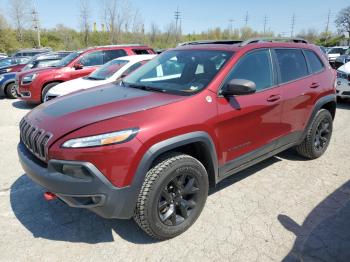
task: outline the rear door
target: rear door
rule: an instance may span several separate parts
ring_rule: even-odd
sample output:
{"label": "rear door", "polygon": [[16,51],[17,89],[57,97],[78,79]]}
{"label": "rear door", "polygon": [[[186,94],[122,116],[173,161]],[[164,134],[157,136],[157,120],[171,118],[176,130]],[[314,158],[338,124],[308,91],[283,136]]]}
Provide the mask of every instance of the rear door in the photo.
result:
{"label": "rear door", "polygon": [[299,138],[308,120],[315,101],[317,97],[319,88],[321,83],[313,76],[309,68],[304,54],[301,49],[286,48],[284,49],[274,49],[275,57],[277,61],[279,72],[279,81],[281,93],[283,94],[283,109],[281,123],[282,121],[283,133],[285,137],[284,144],[295,142],[295,140]]}
{"label": "rear door", "polygon": [[225,175],[235,168],[249,161],[274,149],[276,144],[276,140],[280,137],[283,129],[281,127],[281,118],[282,108],[281,104],[282,98],[281,92],[277,86],[276,75],[271,53],[270,49],[260,49],[248,53],[241,58],[236,64],[222,85],[234,79],[244,79],[252,81],[256,84],[257,91],[253,94],[218,98],[218,121],[216,131],[219,138],[222,155],[222,167],[220,171],[220,175]]}

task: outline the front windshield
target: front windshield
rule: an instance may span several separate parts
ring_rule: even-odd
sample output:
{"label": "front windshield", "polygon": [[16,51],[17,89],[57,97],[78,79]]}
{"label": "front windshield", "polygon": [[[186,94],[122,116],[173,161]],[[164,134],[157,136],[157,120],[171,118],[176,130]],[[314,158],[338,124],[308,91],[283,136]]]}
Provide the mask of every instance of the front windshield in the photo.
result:
{"label": "front windshield", "polygon": [[346,49],[340,48],[332,48],[329,52],[328,54],[341,54],[341,55],[345,53]]}
{"label": "front windshield", "polygon": [[12,65],[11,64],[13,59],[11,58],[7,58],[0,60],[0,67],[4,67]]}
{"label": "front windshield", "polygon": [[87,78],[87,79],[94,80],[105,80],[109,78],[119,70],[130,61],[124,60],[112,60],[98,69],[91,73]]}
{"label": "front windshield", "polygon": [[74,52],[65,57],[61,60],[52,66],[57,67],[62,67],[66,66],[73,60],[79,56],[82,52]]}
{"label": "front windshield", "polygon": [[126,86],[133,87],[138,87],[150,90],[180,94],[184,95],[189,94],[196,93],[204,89],[212,80],[233,54],[233,52],[212,50],[171,50],[173,51],[168,51],[158,56],[127,77],[123,82]]}

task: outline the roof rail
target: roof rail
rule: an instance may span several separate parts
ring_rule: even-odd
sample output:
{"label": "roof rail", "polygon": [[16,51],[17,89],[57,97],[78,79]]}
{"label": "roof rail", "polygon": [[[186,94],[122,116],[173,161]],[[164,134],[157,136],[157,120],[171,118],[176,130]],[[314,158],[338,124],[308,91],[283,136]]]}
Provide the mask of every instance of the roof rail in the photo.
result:
{"label": "roof rail", "polygon": [[182,43],[179,43],[178,46],[194,45],[209,44],[229,44],[229,45],[241,43],[243,41],[239,40],[200,40],[196,41],[190,41]]}
{"label": "roof rail", "polygon": [[146,46],[142,44],[117,44],[113,45],[109,45],[95,46],[94,46],[86,48],[88,51],[88,49],[101,48],[117,47],[125,47],[140,46]]}
{"label": "roof rail", "polygon": [[306,40],[301,38],[286,38],[280,37],[282,38],[276,38],[272,37],[270,38],[254,38],[243,41],[240,45],[240,46],[244,46],[252,43],[256,43],[271,42],[284,42],[301,43],[307,44],[310,43]]}

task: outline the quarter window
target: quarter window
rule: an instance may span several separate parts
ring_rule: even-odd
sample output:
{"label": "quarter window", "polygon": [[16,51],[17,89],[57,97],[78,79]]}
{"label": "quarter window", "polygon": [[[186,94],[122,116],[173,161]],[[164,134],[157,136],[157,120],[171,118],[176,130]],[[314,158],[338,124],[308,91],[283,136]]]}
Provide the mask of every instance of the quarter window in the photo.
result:
{"label": "quarter window", "polygon": [[308,71],[306,61],[304,56],[301,50],[297,49],[276,49],[275,51],[277,56],[277,60],[279,65],[281,76],[281,80],[283,83],[295,80],[303,77],[308,75]]}
{"label": "quarter window", "polygon": [[323,70],[324,66],[319,57],[312,51],[308,50],[304,50],[306,56],[310,66],[313,73],[319,72]]}
{"label": "quarter window", "polygon": [[243,57],[236,65],[229,75],[226,83],[234,79],[242,79],[249,80],[255,83],[257,91],[265,89],[270,87],[274,85],[273,76],[273,72],[270,54],[269,50],[258,50],[260,51],[255,51],[248,54]]}

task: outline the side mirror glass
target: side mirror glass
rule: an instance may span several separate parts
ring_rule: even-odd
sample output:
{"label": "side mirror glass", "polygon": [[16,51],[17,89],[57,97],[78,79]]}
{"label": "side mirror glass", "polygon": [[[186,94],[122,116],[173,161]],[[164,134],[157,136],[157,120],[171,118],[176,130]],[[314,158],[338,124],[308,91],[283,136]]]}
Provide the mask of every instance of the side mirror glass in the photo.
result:
{"label": "side mirror glass", "polygon": [[221,93],[224,96],[243,95],[246,95],[251,94],[256,92],[256,84],[253,82],[249,80],[243,79],[234,79],[230,81],[223,87]]}

